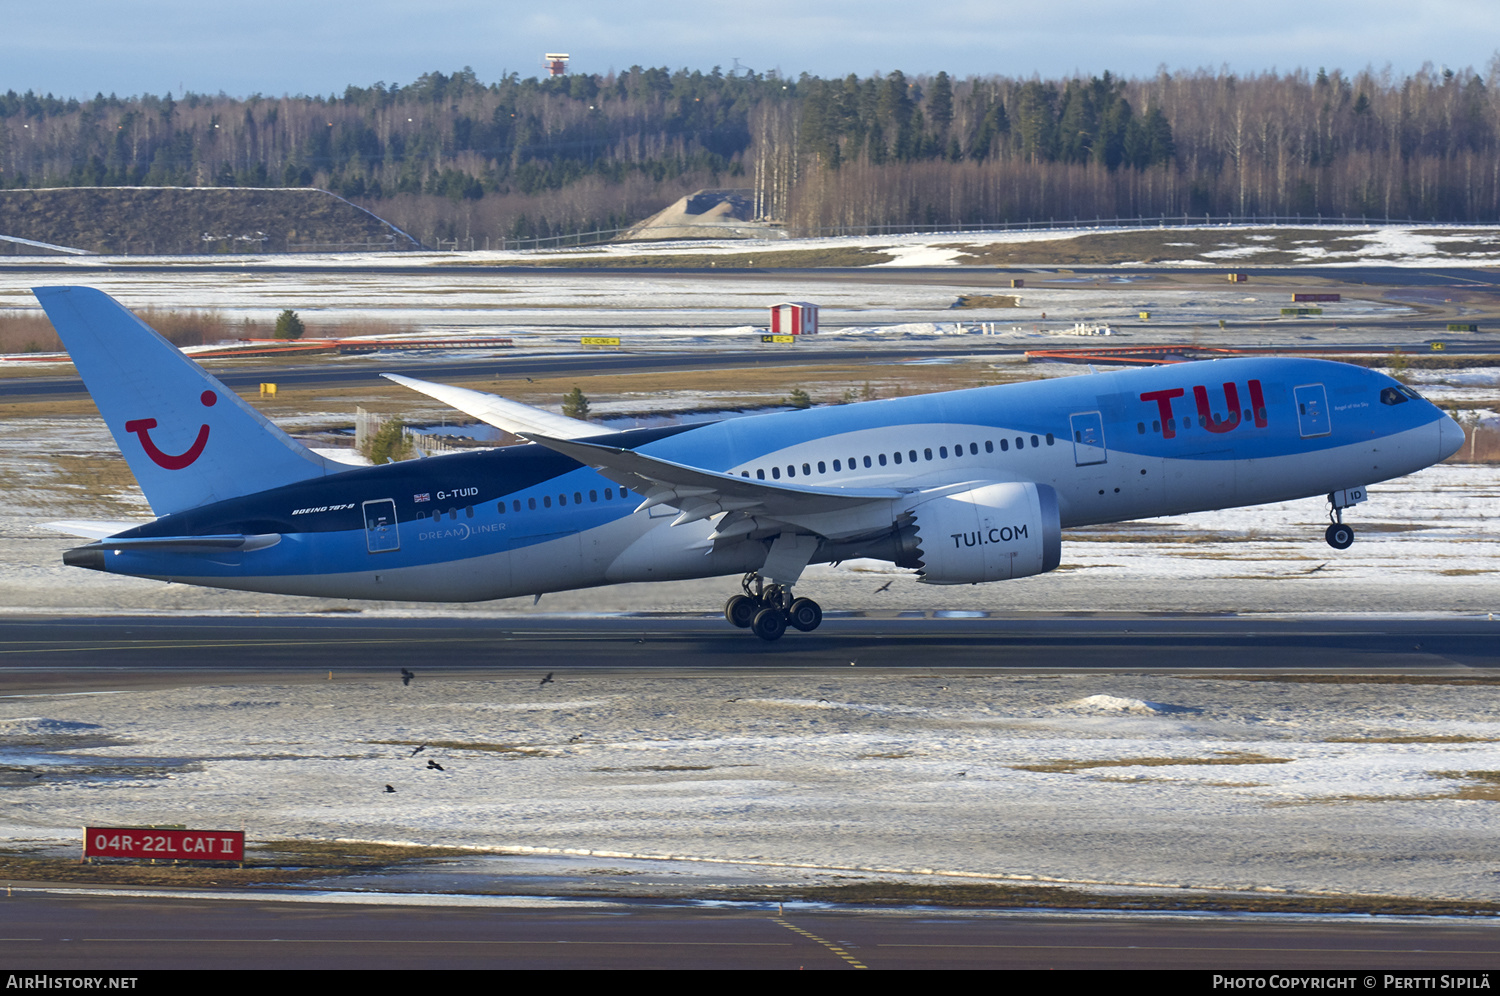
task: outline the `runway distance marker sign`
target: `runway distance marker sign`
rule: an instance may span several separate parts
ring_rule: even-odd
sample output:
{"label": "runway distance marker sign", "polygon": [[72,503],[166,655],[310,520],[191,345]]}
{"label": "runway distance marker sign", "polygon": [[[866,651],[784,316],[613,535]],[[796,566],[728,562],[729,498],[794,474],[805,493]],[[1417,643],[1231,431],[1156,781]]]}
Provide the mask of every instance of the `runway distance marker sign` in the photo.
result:
{"label": "runway distance marker sign", "polygon": [[84,831],[84,857],[137,858],[244,862],[244,833],[240,831],[159,829],[145,828],[87,827]]}

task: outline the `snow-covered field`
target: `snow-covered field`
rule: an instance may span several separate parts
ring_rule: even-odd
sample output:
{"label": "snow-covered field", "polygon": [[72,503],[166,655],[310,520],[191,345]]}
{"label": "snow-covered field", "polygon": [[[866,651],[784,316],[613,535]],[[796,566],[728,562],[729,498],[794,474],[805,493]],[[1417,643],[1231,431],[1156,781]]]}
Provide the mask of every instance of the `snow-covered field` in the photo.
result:
{"label": "snow-covered field", "polygon": [[[624,334],[631,348],[694,339],[753,342],[767,322],[767,306],[787,299],[819,302],[823,331],[882,340],[973,332],[987,322],[1003,337],[1027,343],[1066,336],[1073,323],[1106,323],[1127,336],[1147,310],[1152,341],[1188,341],[1200,329],[1265,324],[1242,344],[1292,343],[1306,339],[1296,319],[1281,319],[1280,308],[1290,303],[1283,286],[1182,289],[1144,284],[1124,275],[1106,289],[1057,287],[1019,288],[1017,307],[952,311],[959,294],[968,292],[956,267],[947,283],[837,281],[790,272],[731,272],[710,280],[689,274],[656,275],[509,270],[477,274],[467,267],[533,261],[540,255],[559,262],[586,256],[742,254],[761,248],[811,250],[861,248],[886,250],[896,257],[891,266],[931,266],[941,273],[961,255],[960,245],[1005,245],[1127,229],[1054,230],[826,239],[763,243],[728,240],[645,246],[632,244],[537,252],[358,254],[319,256],[237,257],[216,271],[131,273],[128,261],[102,257],[49,257],[36,261],[55,267],[55,274],[0,273],[0,309],[33,310],[32,284],[83,283],[113,294],[133,308],[214,309],[233,321],[248,316],[264,321],[286,307],[296,309],[316,335],[318,324],[343,324],[374,318],[419,332],[446,334],[466,331],[514,335],[523,347],[603,329]],[[1490,238],[1492,230],[1394,226],[1370,229],[1319,229],[1331,238],[1355,239],[1365,247],[1337,257],[1341,263],[1416,266],[1455,262],[1445,244]],[[1417,314],[1399,302],[1352,299],[1324,306],[1323,320],[1347,323]],[[1246,256],[1245,235],[1235,229],[1173,229],[1225,236],[1224,263]],[[1299,251],[1306,261],[1336,267],[1313,238]],[[283,268],[316,267],[308,272],[252,272],[242,268],[259,262]],[[397,276],[360,270],[394,263],[412,268]],[[1469,255],[1463,261],[1482,264],[1490,257]],[[181,259],[201,268],[203,256]],[[1182,260],[1164,266],[1204,264]],[[1236,330],[1235,342],[1252,334]]]}
{"label": "snow-covered field", "polygon": [[703,884],[726,878],[827,880],[914,874],[1160,887],[1377,894],[1500,900],[1492,801],[1461,797],[1481,783],[1463,773],[1500,771],[1500,725],[1493,688],[1446,685],[1295,684],[1126,673],[1049,675],[949,673],[938,663],[911,674],[865,674],[849,669],[752,675],[569,674],[541,688],[531,674],[484,681],[420,673],[415,683],[351,679],[0,698],[0,766],[12,774],[0,831],[11,846],[59,853],[75,844],[79,824],[243,826],[252,840],[334,837],[641,859]]}

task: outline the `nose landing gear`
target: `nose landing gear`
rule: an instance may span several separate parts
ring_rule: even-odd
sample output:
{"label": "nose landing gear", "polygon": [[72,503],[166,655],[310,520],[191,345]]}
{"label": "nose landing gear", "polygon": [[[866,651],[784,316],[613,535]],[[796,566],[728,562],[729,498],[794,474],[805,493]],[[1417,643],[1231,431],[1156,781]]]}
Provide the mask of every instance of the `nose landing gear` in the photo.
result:
{"label": "nose landing gear", "polygon": [[1330,506],[1330,524],[1325,533],[1326,542],[1332,547],[1338,550],[1345,550],[1351,546],[1355,537],[1354,529],[1342,521],[1342,513],[1344,509],[1367,500],[1366,489],[1362,486],[1329,493],[1328,498]]}
{"label": "nose landing gear", "polygon": [[811,599],[793,596],[789,586],[765,584],[758,572],[751,572],[742,579],[743,594],[731,596],[725,604],[724,613],[727,621],[739,628],[748,628],[763,640],[774,641],[783,636],[788,626],[804,632],[815,630],[820,624],[822,617],[821,607]]}

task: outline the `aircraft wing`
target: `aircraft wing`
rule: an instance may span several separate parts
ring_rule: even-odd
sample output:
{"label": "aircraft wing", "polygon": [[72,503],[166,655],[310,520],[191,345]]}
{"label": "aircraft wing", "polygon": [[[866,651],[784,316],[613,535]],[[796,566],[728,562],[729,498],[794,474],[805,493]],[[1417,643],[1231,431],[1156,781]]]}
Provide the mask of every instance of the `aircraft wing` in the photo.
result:
{"label": "aircraft wing", "polygon": [[387,379],[433,398],[502,430],[516,434],[539,433],[551,437],[566,439],[601,436],[615,431],[594,423],[585,422],[483,392],[425,381],[394,374],[381,374]]}
{"label": "aircraft wing", "polygon": [[753,534],[772,535],[789,527],[833,539],[862,536],[890,529],[901,505],[913,489],[875,488],[850,489],[803,486],[746,478],[676,463],[619,447],[553,438],[535,432],[521,435],[598,470],[604,476],[645,496],[637,511],[663,505],[681,510],[674,526],[726,513],[711,539],[737,538]]}

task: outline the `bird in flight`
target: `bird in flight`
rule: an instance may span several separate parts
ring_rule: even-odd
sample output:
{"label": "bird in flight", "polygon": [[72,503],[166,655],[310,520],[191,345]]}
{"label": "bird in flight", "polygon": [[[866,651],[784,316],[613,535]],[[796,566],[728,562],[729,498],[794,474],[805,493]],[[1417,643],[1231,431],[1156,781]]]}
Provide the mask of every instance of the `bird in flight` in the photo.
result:
{"label": "bird in flight", "polygon": [[445,770],[439,763],[434,760],[428,759],[426,767],[432,770],[443,771]]}
{"label": "bird in flight", "polygon": [[409,686],[411,682],[415,677],[414,673],[402,667],[401,671],[401,675],[403,686]]}
{"label": "bird in flight", "polygon": [[876,589],[875,593],[883,592],[889,589],[893,581],[888,581],[880,587]]}
{"label": "bird in flight", "polygon": [[387,784],[384,789],[384,793],[390,794],[391,793],[395,793],[396,791],[392,785]]}
{"label": "bird in flight", "polygon": [[416,747],[411,753],[408,757],[413,757],[424,750],[426,746],[425,744]]}
{"label": "bird in flight", "polygon": [[553,683],[553,672],[549,672],[539,683],[539,687],[548,683]]}

